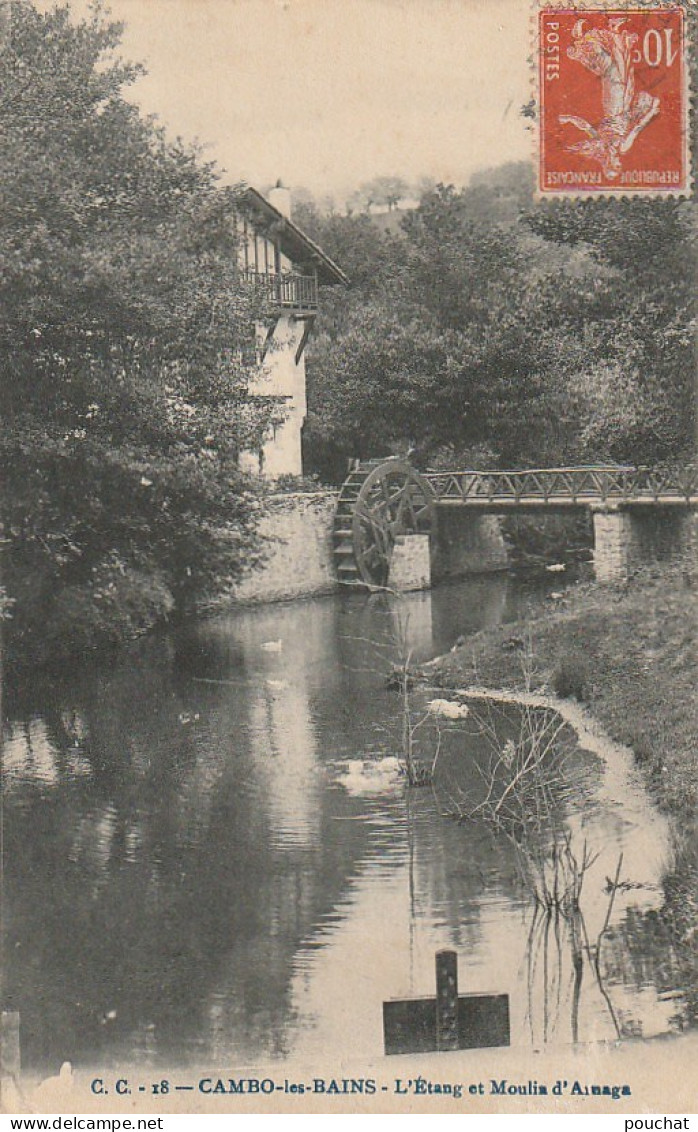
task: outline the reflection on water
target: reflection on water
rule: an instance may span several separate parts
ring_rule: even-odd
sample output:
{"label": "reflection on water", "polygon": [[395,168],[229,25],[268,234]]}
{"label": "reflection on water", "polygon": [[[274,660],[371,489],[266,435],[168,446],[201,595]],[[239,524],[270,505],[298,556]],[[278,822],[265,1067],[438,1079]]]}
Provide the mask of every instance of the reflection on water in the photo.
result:
{"label": "reflection on water", "polygon": [[[243,610],[194,626],[178,637],[151,641],[116,667],[8,690],[4,758],[5,831],[4,1008],[21,1011],[25,1066],[52,1069],[64,1060],[105,1067],[137,1057],[143,1064],[250,1064],[262,1058],[381,1053],[381,1000],[433,992],[434,951],[446,945],[459,951],[461,989],[510,993],[514,1044],[570,1039],[570,1000],[575,978],[568,945],[558,931],[533,941],[532,907],[510,846],[482,824],[448,821],[440,790],[406,790],[395,772],[397,699],[382,680],[400,634],[383,598],[351,596]],[[578,753],[579,788],[566,802],[568,827],[601,853],[585,889],[587,925],[595,933],[609,906],[603,883],[623,848],[626,875],[639,883],[618,896],[604,951],[606,982],[627,1032],[657,1033],[669,1028],[676,1010],[668,948],[645,927],[662,902],[658,887],[667,857],[667,832],[626,765],[604,772],[597,759]],[[505,578],[470,581],[406,599],[408,646],[417,660],[449,648],[457,636],[512,616],[529,597]],[[451,730],[438,772],[466,791],[477,786],[478,736]],[[584,1041],[615,1034],[604,998],[588,979],[579,1002],[579,1036]]]}

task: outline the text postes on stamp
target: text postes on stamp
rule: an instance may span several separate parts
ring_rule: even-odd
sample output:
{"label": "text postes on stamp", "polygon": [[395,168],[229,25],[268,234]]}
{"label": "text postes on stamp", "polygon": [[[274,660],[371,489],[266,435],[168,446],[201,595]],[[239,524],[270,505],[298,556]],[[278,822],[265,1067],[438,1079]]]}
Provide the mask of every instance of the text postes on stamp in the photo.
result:
{"label": "text postes on stamp", "polygon": [[539,190],[543,195],[642,194],[686,194],[690,186],[687,135],[687,94],[684,13],[680,7],[563,9],[549,7],[539,12],[539,97],[540,113]]}

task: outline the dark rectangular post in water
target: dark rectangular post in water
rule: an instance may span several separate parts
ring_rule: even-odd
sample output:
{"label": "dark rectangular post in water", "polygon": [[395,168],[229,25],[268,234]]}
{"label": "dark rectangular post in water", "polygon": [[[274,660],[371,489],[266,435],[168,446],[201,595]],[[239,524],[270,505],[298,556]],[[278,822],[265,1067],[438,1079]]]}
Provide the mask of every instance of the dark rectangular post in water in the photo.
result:
{"label": "dark rectangular post in water", "polygon": [[436,954],[437,997],[423,997],[407,1000],[390,1000],[383,1003],[384,1046],[386,1055],[508,1046],[510,1042],[509,996],[505,994],[493,995],[482,994],[458,995],[457,976],[457,954],[447,949]]}
{"label": "dark rectangular post in water", "polygon": [[443,950],[436,953],[436,1030],[437,1050],[442,1051],[455,1050],[459,1049],[458,1020],[458,998],[457,955],[455,951]]}
{"label": "dark rectangular post in water", "polygon": [[20,1074],[21,1065],[20,1052],[20,1016],[18,1012],[2,1012],[0,1019],[0,1075],[4,1077],[11,1077],[17,1080]]}

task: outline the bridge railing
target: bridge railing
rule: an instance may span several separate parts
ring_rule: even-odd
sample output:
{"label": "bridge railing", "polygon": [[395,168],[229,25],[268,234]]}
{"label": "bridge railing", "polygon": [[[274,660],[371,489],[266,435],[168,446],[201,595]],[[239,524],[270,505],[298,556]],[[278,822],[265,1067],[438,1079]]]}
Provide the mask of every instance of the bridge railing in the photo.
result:
{"label": "bridge railing", "polygon": [[676,501],[695,501],[698,496],[698,466],[661,467],[599,466],[515,470],[473,471],[425,473],[439,501],[481,504],[489,502],[582,504],[591,502]]}

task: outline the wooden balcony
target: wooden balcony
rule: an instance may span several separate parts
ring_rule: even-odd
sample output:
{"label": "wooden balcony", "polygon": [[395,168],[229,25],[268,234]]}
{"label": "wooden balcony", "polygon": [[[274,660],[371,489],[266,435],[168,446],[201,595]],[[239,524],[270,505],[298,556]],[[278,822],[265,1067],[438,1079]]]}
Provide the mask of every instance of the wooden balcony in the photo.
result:
{"label": "wooden balcony", "polygon": [[250,269],[243,274],[247,282],[260,288],[266,300],[276,307],[301,311],[316,311],[318,304],[316,277],[294,273],[261,273]]}

